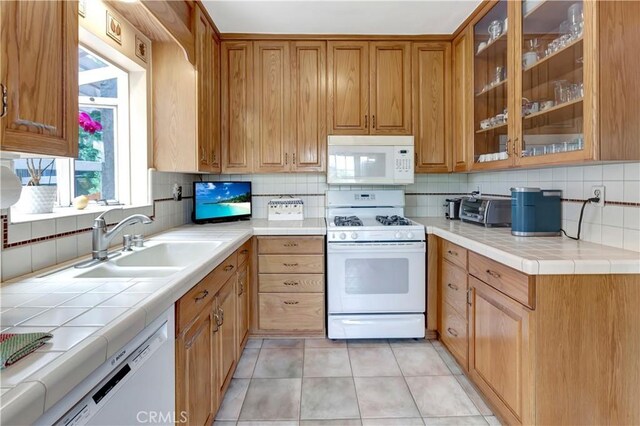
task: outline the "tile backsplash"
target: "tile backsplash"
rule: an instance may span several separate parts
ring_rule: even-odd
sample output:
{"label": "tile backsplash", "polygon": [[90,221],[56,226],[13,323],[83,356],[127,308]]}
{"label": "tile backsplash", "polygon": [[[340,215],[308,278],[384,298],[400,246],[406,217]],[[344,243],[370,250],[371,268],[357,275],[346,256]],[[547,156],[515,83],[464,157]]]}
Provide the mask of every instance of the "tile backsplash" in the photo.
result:
{"label": "tile backsplash", "polygon": [[[478,190],[487,195],[510,196],[510,188],[516,186],[531,186],[563,190],[563,227],[571,235],[575,235],[582,200],[588,198],[593,185],[604,185],[607,204],[601,209],[588,204],[585,210],[581,236],[584,240],[640,252],[640,163],[578,166],[465,174],[416,174],[416,183],[406,186],[406,216],[444,216],[444,199]],[[13,224],[3,223],[7,230],[6,245],[0,249],[1,275],[2,281],[91,253],[91,225],[97,213]],[[305,174],[204,175],[203,180],[230,180],[251,181],[253,193],[253,217],[266,218],[268,201],[281,195],[293,195],[301,198],[305,206],[305,218],[323,217],[325,212],[325,193],[327,189],[367,189],[384,187],[338,186],[328,185],[324,173]],[[126,232],[150,235],[190,222],[192,207],[192,182],[201,179],[198,175],[154,172],[152,182],[153,206],[124,211],[118,210],[109,213],[109,222],[114,223],[133,213],[155,214],[155,221],[150,225],[135,225]],[[172,201],[172,189],[175,182],[182,186],[184,200],[178,202]],[[119,237],[113,242],[118,245]]]}
{"label": "tile backsplash", "polygon": [[[1,281],[3,281],[73,259],[80,256],[88,255],[91,251],[91,225],[100,212],[17,223],[9,223],[8,211],[2,210],[2,219],[3,233],[6,229],[6,239],[0,246]],[[106,217],[109,224],[117,223],[125,217],[137,213],[154,216],[154,222],[148,225],[136,224],[123,231],[132,234],[141,233],[147,236],[190,222],[192,205],[192,183],[196,176],[188,174],[154,172],[152,176],[152,205],[124,210],[115,208]],[[174,182],[183,186],[183,200],[177,202],[172,200],[172,189]],[[112,242],[116,247],[122,241],[117,235]]]}

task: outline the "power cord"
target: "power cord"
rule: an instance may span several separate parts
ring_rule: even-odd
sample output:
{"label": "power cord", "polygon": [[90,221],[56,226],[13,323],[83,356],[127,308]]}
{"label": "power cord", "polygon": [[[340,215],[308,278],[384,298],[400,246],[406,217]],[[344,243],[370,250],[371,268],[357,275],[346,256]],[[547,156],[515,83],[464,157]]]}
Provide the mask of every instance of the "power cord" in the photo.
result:
{"label": "power cord", "polygon": [[578,228],[576,237],[569,236],[564,229],[561,229],[562,233],[567,237],[573,240],[578,240],[580,239],[582,220],[583,220],[583,216],[586,205],[591,202],[596,203],[600,201],[600,197],[594,197],[588,199],[584,201],[582,206],[579,218]]}

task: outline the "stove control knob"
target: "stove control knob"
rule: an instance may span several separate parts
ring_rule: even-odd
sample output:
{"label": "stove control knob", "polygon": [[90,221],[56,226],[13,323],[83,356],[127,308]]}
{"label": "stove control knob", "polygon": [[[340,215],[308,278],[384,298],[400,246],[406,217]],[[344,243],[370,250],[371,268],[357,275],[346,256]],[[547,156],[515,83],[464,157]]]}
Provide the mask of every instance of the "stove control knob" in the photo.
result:
{"label": "stove control knob", "polygon": [[414,236],[412,232],[408,232],[406,236],[407,236],[407,239],[412,239]]}
{"label": "stove control knob", "polygon": [[343,240],[346,239],[346,235],[343,231],[343,233],[340,233],[339,238]]}
{"label": "stove control knob", "polygon": [[395,238],[397,239],[401,239],[402,238],[402,234],[400,232],[396,232],[395,234]]}
{"label": "stove control knob", "polygon": [[355,239],[354,240],[358,238],[358,234],[354,232],[354,233],[351,234],[351,239]]}

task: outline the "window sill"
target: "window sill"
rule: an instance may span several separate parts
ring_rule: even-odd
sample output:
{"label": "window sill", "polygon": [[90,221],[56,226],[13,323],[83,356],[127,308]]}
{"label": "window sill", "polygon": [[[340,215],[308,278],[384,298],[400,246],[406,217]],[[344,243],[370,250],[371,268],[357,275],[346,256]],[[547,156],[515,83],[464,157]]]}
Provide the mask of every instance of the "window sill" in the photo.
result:
{"label": "window sill", "polygon": [[130,205],[110,206],[103,206],[95,204],[91,204],[82,210],[78,210],[73,207],[54,207],[53,212],[51,213],[39,214],[26,214],[18,212],[11,208],[9,216],[9,223],[13,224],[22,223],[26,223],[44,220],[68,217],[75,217],[87,215],[95,215],[107,211],[113,210],[126,211],[146,208],[150,209],[144,213],[149,215],[153,214],[153,204]]}

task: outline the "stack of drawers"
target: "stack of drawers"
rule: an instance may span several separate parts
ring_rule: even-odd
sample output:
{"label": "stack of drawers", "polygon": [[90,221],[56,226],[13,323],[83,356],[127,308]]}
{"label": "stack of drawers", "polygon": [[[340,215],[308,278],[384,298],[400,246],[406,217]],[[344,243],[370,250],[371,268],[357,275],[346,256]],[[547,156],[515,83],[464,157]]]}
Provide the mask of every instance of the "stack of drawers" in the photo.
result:
{"label": "stack of drawers", "polygon": [[464,368],[468,369],[468,286],[467,263],[467,250],[447,241],[442,239],[442,254],[440,286],[439,292],[442,298],[440,324],[441,339]]}
{"label": "stack of drawers", "polygon": [[258,237],[258,327],[261,331],[272,332],[324,332],[325,319],[324,278],[324,237]]}

